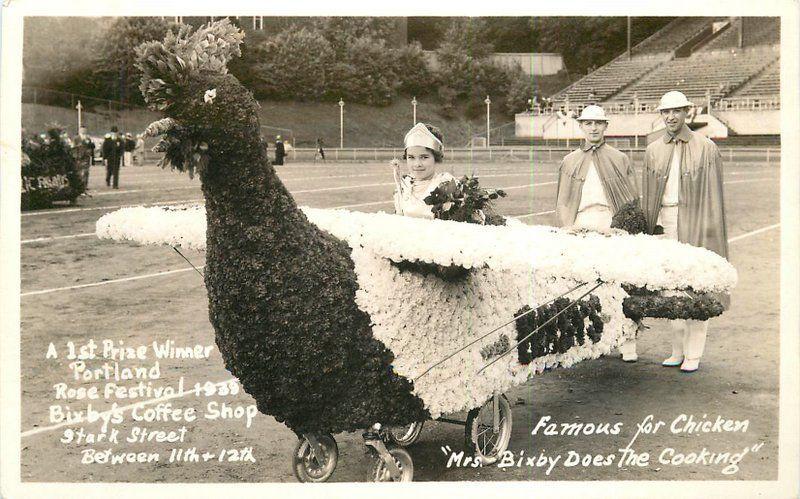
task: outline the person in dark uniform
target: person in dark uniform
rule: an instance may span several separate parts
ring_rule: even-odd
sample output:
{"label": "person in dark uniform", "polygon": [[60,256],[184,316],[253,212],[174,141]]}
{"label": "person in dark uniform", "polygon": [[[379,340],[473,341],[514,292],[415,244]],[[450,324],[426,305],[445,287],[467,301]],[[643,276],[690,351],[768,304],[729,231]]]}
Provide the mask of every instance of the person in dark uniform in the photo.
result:
{"label": "person in dark uniform", "polygon": [[88,190],[88,186],[90,169],[93,163],[95,149],[95,145],[92,139],[88,136],[86,127],[81,126],[77,135],[72,139],[72,152],[74,157],[78,164],[79,173],[85,189]]}
{"label": "person in dark uniform", "polygon": [[320,137],[321,138],[317,138],[316,142],[317,150],[315,156],[315,163],[318,157],[324,162],[326,161],[324,149],[324,142],[322,138]]}
{"label": "person in dark uniform", "polygon": [[110,187],[113,176],[113,188],[118,190],[120,164],[125,148],[125,142],[122,136],[118,132],[118,127],[112,126],[110,131],[105,137],[102,147],[102,153],[106,169],[106,184]]}
{"label": "person in dark uniform", "polygon": [[280,135],[276,136],[275,149],[275,165],[283,165],[284,163],[285,151],[285,147]]}

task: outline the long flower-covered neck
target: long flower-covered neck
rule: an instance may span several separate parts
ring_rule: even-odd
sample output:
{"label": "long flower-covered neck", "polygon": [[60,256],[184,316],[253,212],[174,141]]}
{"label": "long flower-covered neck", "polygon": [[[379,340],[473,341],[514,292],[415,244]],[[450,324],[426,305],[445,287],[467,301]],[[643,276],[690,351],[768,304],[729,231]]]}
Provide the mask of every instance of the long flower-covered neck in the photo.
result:
{"label": "long flower-covered neck", "polygon": [[[231,225],[239,228],[252,225],[271,226],[270,219],[278,220],[280,224],[291,223],[308,223],[269,162],[261,136],[258,115],[258,104],[250,93],[232,76],[226,75],[194,82],[189,87],[184,105],[176,115],[176,121],[190,131],[194,143],[203,144],[208,160],[200,171],[200,175],[208,213],[220,226]],[[216,97],[210,102],[203,97],[212,90]]]}

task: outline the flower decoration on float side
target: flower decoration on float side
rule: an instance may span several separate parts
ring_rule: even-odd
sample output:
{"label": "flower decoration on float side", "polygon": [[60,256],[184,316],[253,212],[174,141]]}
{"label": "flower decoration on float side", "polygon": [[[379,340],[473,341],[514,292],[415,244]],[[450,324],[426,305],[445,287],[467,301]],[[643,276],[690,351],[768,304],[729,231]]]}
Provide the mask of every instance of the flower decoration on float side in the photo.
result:
{"label": "flower decoration on float side", "polygon": [[[568,367],[581,360],[607,354],[621,342],[635,334],[636,324],[626,316],[622,303],[629,296],[620,283],[628,279],[666,289],[682,289],[694,286],[710,290],[729,290],[735,282],[735,271],[724,259],[703,249],[642,235],[574,233],[547,227],[497,227],[438,220],[423,220],[380,213],[374,214],[306,208],[302,210],[315,225],[348,243],[358,283],[355,302],[372,320],[372,334],[392,352],[394,372],[414,381],[413,393],[420,397],[432,417],[478,406],[495,391],[504,391],[548,367]],[[158,240],[202,250],[205,239],[202,232],[203,207],[178,210],[129,208],[104,216],[98,223],[99,236],[152,243]],[[562,295],[577,284],[598,279],[606,283],[518,348],[517,354],[507,355],[478,376],[477,370],[501,353],[498,345],[521,339],[566,307],[563,299],[493,333],[417,379],[427,368],[451,354],[454,350],[498,326],[501,318],[512,318]],[[404,271],[401,263],[411,261],[472,269],[467,277],[451,283],[434,274]],[[705,266],[706,270],[697,280],[695,273]],[[630,270],[639,253],[641,261]],[[195,224],[186,220],[195,215]]]}

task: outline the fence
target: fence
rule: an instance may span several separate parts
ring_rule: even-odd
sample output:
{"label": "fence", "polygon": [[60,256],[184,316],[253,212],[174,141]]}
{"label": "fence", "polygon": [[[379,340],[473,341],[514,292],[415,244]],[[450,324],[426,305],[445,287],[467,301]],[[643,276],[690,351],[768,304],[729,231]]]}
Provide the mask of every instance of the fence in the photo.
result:
{"label": "fence", "polygon": [[[494,147],[486,149],[464,148],[445,148],[445,160],[449,162],[483,162],[502,161],[535,162],[557,162],[574,149],[559,147]],[[342,149],[326,149],[326,157],[327,161],[344,162],[363,162],[388,161],[402,156],[404,150],[400,148],[346,148]],[[721,147],[720,150],[725,161],[732,162],[754,162],[780,165],[780,147],[753,148]],[[289,154],[289,161],[308,162],[315,162],[316,148],[294,148]],[[643,161],[644,148],[624,147],[619,149],[629,155],[632,161],[639,162]]]}
{"label": "fence", "polygon": [[[717,110],[776,110],[781,108],[781,100],[779,95],[756,97],[723,97],[712,102],[712,109]],[[611,101],[598,103],[610,114],[626,114],[655,113],[659,102],[624,102]],[[542,115],[555,115],[559,113],[566,115],[565,105],[561,104],[552,107],[543,108],[538,105],[526,113],[535,116]],[[570,103],[569,110],[577,116],[587,104],[581,103]],[[696,100],[695,104],[702,108],[707,108],[707,99]]]}
{"label": "fence", "polygon": [[30,132],[38,133],[44,130],[49,123],[57,123],[65,128],[70,135],[77,134],[77,104],[80,100],[82,108],[82,124],[87,127],[90,135],[101,135],[107,132],[111,126],[117,126],[122,132],[140,133],[158,114],[141,107],[128,105],[120,102],[96,98],[83,95],[30,86],[22,86],[22,114],[23,126]]}

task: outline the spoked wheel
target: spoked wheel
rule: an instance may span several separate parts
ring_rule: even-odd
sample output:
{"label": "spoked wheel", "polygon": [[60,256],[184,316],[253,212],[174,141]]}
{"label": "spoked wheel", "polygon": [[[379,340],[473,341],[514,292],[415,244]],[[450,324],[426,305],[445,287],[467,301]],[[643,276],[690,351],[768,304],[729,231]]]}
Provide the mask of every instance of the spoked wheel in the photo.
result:
{"label": "spoked wheel", "polygon": [[417,421],[405,426],[389,428],[388,437],[391,442],[402,447],[405,447],[414,444],[418,439],[424,424],[424,421]]}
{"label": "spoked wheel", "polygon": [[394,460],[401,473],[399,478],[392,477],[390,472],[382,458],[377,456],[371,475],[372,482],[409,482],[413,480],[413,462],[411,456],[405,449],[397,447],[387,448],[387,450]]}
{"label": "spoked wheel", "polygon": [[475,456],[480,458],[483,464],[491,464],[497,461],[502,453],[507,450],[511,435],[512,421],[511,406],[505,395],[499,395],[497,399],[497,423],[495,427],[495,416],[494,397],[489,399],[482,407],[471,410],[468,414],[466,425],[466,446]]}
{"label": "spoked wheel", "polygon": [[328,480],[335,470],[338,460],[338,447],[334,438],[329,434],[319,434],[315,436],[322,454],[319,456],[314,447],[311,443],[305,436],[299,440],[294,452],[292,465],[294,474],[299,482],[324,482]]}

